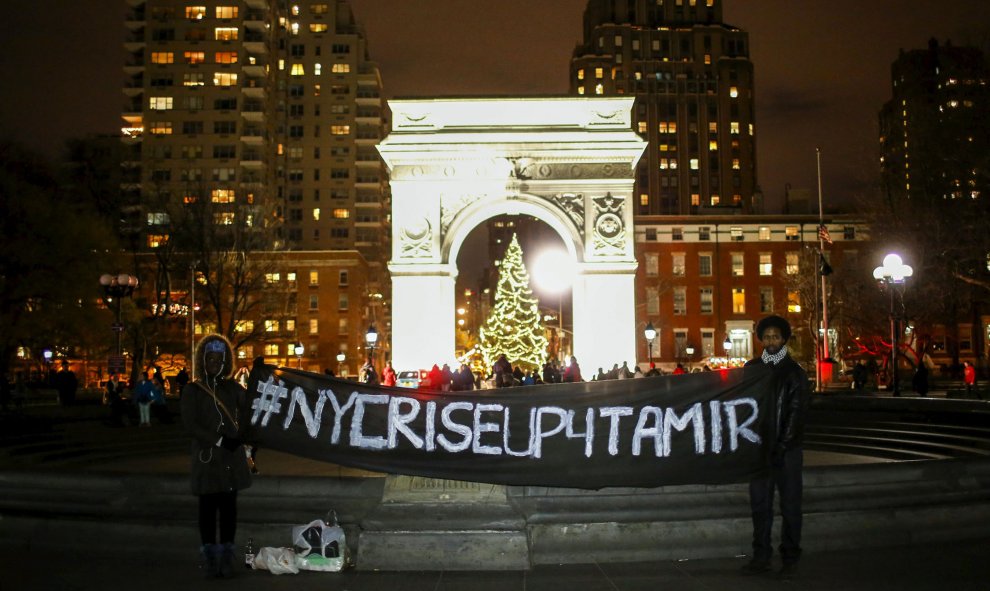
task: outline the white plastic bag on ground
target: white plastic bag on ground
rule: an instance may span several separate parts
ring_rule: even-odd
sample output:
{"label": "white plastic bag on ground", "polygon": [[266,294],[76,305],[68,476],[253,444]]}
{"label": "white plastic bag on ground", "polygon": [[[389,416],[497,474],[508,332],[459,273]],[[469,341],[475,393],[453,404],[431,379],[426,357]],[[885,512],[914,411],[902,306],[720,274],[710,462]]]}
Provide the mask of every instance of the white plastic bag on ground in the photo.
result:
{"label": "white plastic bag on ground", "polygon": [[289,573],[296,574],[300,571],[296,563],[296,552],[291,548],[284,548],[262,547],[258,552],[254,561],[254,569],[263,570],[267,570],[277,575]]}
{"label": "white plastic bag on ground", "polygon": [[303,570],[338,572],[343,569],[345,562],[346,545],[344,531],[338,524],[330,525],[321,520],[317,519],[304,526],[293,527],[292,534],[293,544],[298,550],[296,557],[296,565]]}

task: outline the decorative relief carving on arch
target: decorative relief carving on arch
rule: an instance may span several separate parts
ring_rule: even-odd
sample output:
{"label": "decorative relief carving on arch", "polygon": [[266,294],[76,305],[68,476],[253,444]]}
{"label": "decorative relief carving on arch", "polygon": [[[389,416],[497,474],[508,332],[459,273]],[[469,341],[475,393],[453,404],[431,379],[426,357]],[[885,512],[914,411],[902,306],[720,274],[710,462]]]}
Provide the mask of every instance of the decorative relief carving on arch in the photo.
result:
{"label": "decorative relief carving on arch", "polygon": [[406,224],[399,232],[399,246],[400,258],[409,259],[431,258],[433,254],[433,230],[432,225],[426,217],[421,217]]}
{"label": "decorative relief carving on arch", "polygon": [[562,211],[563,211],[574,224],[582,238],[584,237],[584,222],[585,218],[584,203],[584,198],[582,194],[563,193],[551,195],[548,199]]}
{"label": "decorative relief carving on arch", "polygon": [[452,222],[459,212],[468,207],[477,201],[490,199],[488,194],[466,193],[457,195],[441,195],[440,203],[441,211],[440,219],[441,225],[441,236],[446,236],[448,230]]}
{"label": "decorative relief carving on arch", "polygon": [[625,245],[626,231],[623,220],[623,212],[624,200],[613,196],[609,193],[602,197],[592,199],[595,208],[592,245],[596,255],[612,256],[625,254]]}

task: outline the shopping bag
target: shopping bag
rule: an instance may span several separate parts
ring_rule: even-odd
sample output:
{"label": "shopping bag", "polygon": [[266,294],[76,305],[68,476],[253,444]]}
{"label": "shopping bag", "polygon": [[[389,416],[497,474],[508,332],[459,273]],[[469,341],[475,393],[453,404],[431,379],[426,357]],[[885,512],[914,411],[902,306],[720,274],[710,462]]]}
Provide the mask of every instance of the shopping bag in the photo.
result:
{"label": "shopping bag", "polygon": [[296,565],[302,570],[338,572],[343,569],[345,562],[346,544],[344,531],[334,520],[332,525],[318,518],[306,525],[293,527],[292,533],[293,545],[297,548],[296,557]]}
{"label": "shopping bag", "polygon": [[296,563],[296,552],[291,548],[284,548],[262,547],[258,552],[254,559],[253,568],[260,570],[268,570],[274,574],[284,574],[288,573],[295,574],[299,573],[299,568]]}

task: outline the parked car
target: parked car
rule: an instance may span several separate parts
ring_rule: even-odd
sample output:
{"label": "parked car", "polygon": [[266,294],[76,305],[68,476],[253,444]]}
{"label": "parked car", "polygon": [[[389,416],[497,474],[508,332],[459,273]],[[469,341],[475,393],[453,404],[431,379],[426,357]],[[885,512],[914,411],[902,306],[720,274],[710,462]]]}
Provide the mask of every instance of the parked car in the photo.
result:
{"label": "parked car", "polygon": [[422,380],[427,376],[428,372],[425,370],[408,370],[404,371],[400,371],[397,376],[396,387],[411,388],[415,389],[419,387]]}

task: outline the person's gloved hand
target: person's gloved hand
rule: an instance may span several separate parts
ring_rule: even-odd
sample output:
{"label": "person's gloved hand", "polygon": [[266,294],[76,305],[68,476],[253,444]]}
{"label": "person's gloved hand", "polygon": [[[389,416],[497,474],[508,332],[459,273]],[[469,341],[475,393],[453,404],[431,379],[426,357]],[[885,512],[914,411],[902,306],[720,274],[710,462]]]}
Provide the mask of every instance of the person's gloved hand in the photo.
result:
{"label": "person's gloved hand", "polygon": [[771,465],[778,468],[782,467],[784,462],[784,457],[786,450],[783,446],[778,444],[779,445],[775,445],[771,455]]}
{"label": "person's gloved hand", "polygon": [[239,448],[242,444],[241,440],[234,438],[223,436],[219,445],[223,448],[229,451],[233,451]]}

